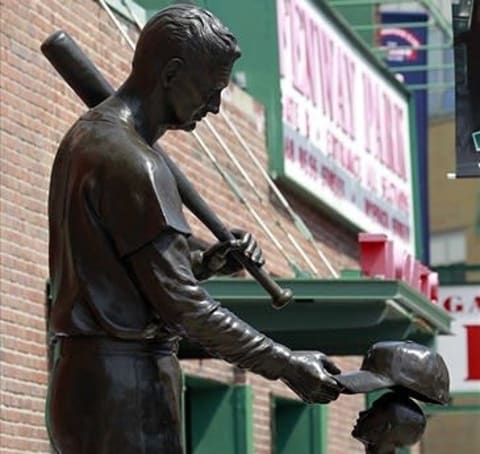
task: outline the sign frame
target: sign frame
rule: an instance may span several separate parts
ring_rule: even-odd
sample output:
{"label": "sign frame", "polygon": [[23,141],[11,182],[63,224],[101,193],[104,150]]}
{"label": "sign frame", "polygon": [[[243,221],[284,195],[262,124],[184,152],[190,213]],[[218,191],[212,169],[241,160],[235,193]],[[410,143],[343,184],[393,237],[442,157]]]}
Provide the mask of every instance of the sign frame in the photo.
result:
{"label": "sign frame", "polygon": [[[414,253],[416,257],[422,257],[423,243],[421,234],[418,164],[416,157],[417,146],[416,135],[416,121],[414,96],[368,48],[354,33],[349,27],[328,5],[311,0],[307,2],[317,10],[338,32],[354,49],[357,54],[362,57],[371,70],[377,75],[406,102],[408,115],[407,125],[409,141],[407,145],[410,151],[410,162],[412,201],[412,212],[413,222],[412,229]],[[345,213],[341,213],[330,207],[323,201],[319,199],[301,185],[287,176],[285,170],[285,161],[283,140],[284,136],[282,116],[282,107],[280,102],[280,112],[278,116],[281,123],[281,140],[273,149],[269,146],[270,158],[270,169],[273,177],[281,181],[283,185],[307,200],[336,220],[343,224],[354,232],[362,231],[361,227],[354,223]],[[277,29],[277,54],[280,49],[278,36],[279,30],[278,20],[275,25]],[[279,76],[278,81],[280,97],[280,62],[278,72]],[[277,9],[279,0],[276,3]]]}

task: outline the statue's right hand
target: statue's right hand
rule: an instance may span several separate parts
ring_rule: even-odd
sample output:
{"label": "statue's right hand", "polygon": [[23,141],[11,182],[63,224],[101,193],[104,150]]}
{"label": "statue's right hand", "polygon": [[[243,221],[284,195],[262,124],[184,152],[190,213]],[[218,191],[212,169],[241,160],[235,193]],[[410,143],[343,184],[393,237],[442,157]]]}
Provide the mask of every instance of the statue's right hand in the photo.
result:
{"label": "statue's right hand", "polygon": [[328,403],[336,399],[341,391],[340,387],[332,375],[339,374],[341,371],[337,367],[327,356],[320,352],[314,351],[293,351],[289,363],[284,372],[282,380],[300,397],[305,401],[309,403]]}

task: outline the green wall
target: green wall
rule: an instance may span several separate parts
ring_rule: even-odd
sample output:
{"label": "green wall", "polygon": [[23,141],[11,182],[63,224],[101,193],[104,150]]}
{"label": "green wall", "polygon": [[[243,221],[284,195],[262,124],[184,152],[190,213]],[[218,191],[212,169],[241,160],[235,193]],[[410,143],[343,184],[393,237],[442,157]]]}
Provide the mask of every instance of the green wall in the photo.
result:
{"label": "green wall", "polygon": [[186,380],[185,405],[185,433],[187,454],[208,454],[217,453],[240,454],[253,454],[253,418],[252,414],[253,396],[250,386],[228,385],[217,382],[196,377],[188,376]]}
{"label": "green wall", "polygon": [[280,398],[274,398],[272,402],[273,407],[272,411],[273,415],[272,421],[273,427],[273,442],[275,454],[327,454],[327,407],[324,405],[310,405],[299,401]]}
{"label": "green wall", "polygon": [[[376,9],[377,5],[371,4],[353,4],[352,0],[327,0],[326,2],[331,6],[352,26],[366,26],[373,25],[375,22]],[[375,30],[373,27],[369,30],[358,31],[358,35],[362,38],[368,47],[372,47],[375,45],[376,35]]]}
{"label": "green wall", "polygon": [[246,76],[246,91],[263,104],[266,109],[267,133],[268,148],[271,154],[283,151],[283,134],[281,116],[281,107],[279,73],[278,43],[276,17],[276,2],[272,0],[268,1],[250,0],[235,1],[215,0],[200,0],[199,3],[214,13],[224,22],[237,38],[242,51],[242,56],[237,62],[234,68],[234,72],[244,72]]}

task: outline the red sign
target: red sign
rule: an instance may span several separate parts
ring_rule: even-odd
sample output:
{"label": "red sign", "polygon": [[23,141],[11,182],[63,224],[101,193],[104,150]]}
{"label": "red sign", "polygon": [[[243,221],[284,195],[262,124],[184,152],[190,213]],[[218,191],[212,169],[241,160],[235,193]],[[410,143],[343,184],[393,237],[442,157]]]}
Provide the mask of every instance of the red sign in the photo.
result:
{"label": "red sign", "polygon": [[480,380],[480,325],[464,325],[467,332],[467,345],[468,357],[467,380]]}
{"label": "red sign", "polygon": [[393,241],[388,239],[387,235],[381,234],[359,233],[360,253],[360,263],[363,274],[370,277],[385,279],[401,280],[424,295],[432,302],[438,302],[438,285],[439,287],[438,275],[413,257],[410,253],[394,245]]}
{"label": "red sign", "polygon": [[437,337],[438,350],[444,358],[450,370],[451,384],[452,391],[461,392],[480,392],[480,286],[470,285],[441,287],[439,291],[439,304],[452,315],[453,319],[451,326],[452,335]]}

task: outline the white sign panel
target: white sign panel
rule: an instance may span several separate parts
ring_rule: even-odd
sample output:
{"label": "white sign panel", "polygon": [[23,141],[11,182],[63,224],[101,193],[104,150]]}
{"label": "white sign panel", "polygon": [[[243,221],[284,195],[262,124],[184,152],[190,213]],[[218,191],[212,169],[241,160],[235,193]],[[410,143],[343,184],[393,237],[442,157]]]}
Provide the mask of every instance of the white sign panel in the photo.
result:
{"label": "white sign panel", "polygon": [[315,8],[306,0],[277,0],[282,109],[284,134],[284,155],[285,175],[364,231],[387,234],[406,248],[409,252],[414,253],[414,221],[411,172],[408,103],[405,97],[386,80],[379,70],[371,66],[324,14]]}
{"label": "white sign panel", "polygon": [[451,392],[480,392],[480,286],[440,286],[439,291],[439,302],[454,318],[452,325],[453,336],[438,336],[437,341],[438,350],[445,360],[449,369],[451,381]]}

